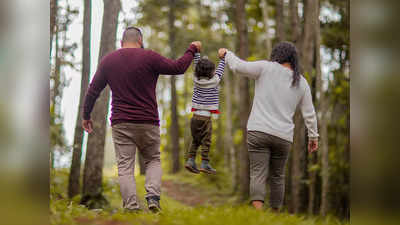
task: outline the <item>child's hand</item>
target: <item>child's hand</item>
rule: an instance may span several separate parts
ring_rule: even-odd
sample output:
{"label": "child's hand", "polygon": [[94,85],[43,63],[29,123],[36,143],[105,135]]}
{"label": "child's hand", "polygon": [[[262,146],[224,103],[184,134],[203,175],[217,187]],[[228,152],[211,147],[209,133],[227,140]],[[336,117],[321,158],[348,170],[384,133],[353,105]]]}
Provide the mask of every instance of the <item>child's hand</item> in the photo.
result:
{"label": "child's hand", "polygon": [[221,48],[218,50],[218,54],[220,59],[224,58],[227,52],[227,49],[225,48]]}
{"label": "child's hand", "polygon": [[199,53],[201,50],[201,42],[199,41],[195,41],[191,43],[191,44],[195,45]]}

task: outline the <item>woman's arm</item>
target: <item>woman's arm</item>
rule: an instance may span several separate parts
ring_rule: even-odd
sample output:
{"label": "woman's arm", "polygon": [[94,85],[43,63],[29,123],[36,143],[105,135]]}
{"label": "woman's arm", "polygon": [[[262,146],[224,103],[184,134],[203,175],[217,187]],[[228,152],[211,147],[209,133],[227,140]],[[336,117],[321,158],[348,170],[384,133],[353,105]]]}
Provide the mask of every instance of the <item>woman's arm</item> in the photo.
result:
{"label": "woman's arm", "polygon": [[265,66],[265,61],[259,61],[249,62],[242,60],[236,56],[233,52],[229,51],[227,51],[225,60],[229,67],[233,72],[238,74],[244,76],[248,77],[252,79],[256,79],[259,77]]}
{"label": "woman's arm", "polygon": [[308,136],[310,140],[318,140],[319,134],[318,135],[317,119],[315,110],[313,105],[311,93],[309,86],[306,83],[306,89],[300,103],[300,107],[304,121],[308,131]]}

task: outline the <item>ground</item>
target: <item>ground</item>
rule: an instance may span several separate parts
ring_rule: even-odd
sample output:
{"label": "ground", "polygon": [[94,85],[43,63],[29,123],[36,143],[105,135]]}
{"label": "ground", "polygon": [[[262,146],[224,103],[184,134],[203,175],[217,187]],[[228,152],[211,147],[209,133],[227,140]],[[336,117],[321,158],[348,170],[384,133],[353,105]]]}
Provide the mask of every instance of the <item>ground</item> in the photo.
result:
{"label": "ground", "polygon": [[[275,214],[267,210],[259,212],[246,205],[239,205],[234,203],[236,200],[222,189],[218,189],[211,186],[200,185],[192,182],[188,182],[187,176],[192,176],[187,174],[173,176],[165,176],[162,184],[163,190],[161,205],[163,209],[162,213],[154,215],[146,210],[138,214],[125,214],[121,208],[121,200],[117,180],[115,176],[105,177],[104,188],[105,197],[110,200],[110,207],[102,210],[89,210],[78,204],[79,200],[79,195],[71,201],[66,198],[66,191],[67,171],[52,171],[50,205],[50,214],[51,224],[56,225],[129,225],[133,224],[146,225],[180,225],[210,225],[225,224],[229,225],[242,224],[299,225],[318,225],[345,224],[332,217],[324,218],[306,218],[302,216],[287,214],[288,213]],[[141,206],[145,209],[144,198],[144,176],[137,176],[137,188]]]}

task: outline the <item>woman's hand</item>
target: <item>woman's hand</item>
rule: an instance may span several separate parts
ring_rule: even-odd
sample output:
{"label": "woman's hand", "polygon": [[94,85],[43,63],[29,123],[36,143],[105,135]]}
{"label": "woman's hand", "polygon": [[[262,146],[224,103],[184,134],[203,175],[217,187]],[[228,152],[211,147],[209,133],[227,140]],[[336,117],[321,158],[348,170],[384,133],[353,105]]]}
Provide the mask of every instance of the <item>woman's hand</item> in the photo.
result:
{"label": "woman's hand", "polygon": [[218,50],[218,54],[220,59],[224,58],[227,52],[227,49],[225,48],[221,48]]}
{"label": "woman's hand", "polygon": [[308,143],[308,152],[311,153],[316,152],[318,149],[318,139],[311,139],[313,140],[309,140]]}

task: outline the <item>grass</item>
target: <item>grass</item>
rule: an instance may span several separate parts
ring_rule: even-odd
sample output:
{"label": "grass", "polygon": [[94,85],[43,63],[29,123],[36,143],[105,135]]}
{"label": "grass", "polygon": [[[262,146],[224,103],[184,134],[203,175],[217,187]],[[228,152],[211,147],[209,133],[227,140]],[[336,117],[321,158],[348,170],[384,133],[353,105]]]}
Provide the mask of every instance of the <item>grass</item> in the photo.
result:
{"label": "grass", "polygon": [[[125,214],[121,208],[121,199],[116,177],[106,177],[104,184],[104,194],[110,202],[110,207],[102,210],[90,210],[78,204],[80,196],[78,196],[72,200],[66,199],[67,171],[57,171],[52,173],[51,179],[50,216],[51,224],[56,225],[79,225],[83,224],[92,225],[123,225],[127,224],[160,225],[215,225],[219,224],[236,225],[266,224],[271,225],[324,225],[345,224],[332,217],[324,218],[306,218],[302,216],[287,214],[286,213],[276,214],[266,211],[260,212],[253,209],[246,205],[238,205],[226,204],[215,207],[211,206],[194,207],[190,207],[172,199],[164,194],[161,199],[162,213],[158,214],[154,214],[145,211],[138,214]],[[144,176],[136,176],[138,196],[143,207],[144,203]],[[177,179],[170,177],[166,176],[167,179]]]}

